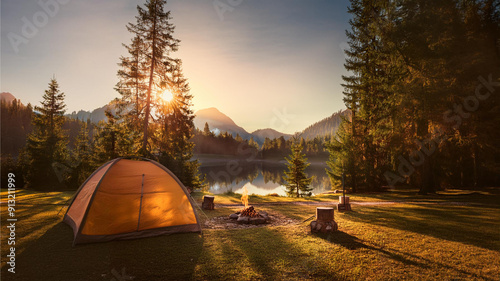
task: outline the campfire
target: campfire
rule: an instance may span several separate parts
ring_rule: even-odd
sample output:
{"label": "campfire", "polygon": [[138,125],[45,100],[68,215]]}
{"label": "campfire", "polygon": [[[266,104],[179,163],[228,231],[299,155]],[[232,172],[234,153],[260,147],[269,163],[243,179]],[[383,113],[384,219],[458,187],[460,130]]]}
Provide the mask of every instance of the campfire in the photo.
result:
{"label": "campfire", "polygon": [[230,215],[230,218],[237,221],[238,223],[253,224],[262,224],[266,223],[269,219],[267,212],[262,211],[258,212],[255,210],[253,206],[248,206],[248,191],[245,185],[243,192],[241,199],[244,206],[244,208],[240,211]]}
{"label": "campfire", "polygon": [[249,206],[251,207],[246,208],[241,211],[240,210],[240,215],[242,216],[255,217],[259,217],[260,215],[255,210],[253,206]]}

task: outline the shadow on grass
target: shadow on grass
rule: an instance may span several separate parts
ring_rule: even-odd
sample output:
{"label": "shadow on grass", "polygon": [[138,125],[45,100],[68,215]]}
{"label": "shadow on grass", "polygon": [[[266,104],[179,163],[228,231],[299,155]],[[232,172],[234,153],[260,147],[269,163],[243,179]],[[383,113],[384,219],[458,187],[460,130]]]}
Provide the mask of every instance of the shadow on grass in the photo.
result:
{"label": "shadow on grass", "polygon": [[337,275],[336,270],[327,266],[322,260],[304,250],[309,245],[303,245],[299,244],[291,237],[286,237],[282,232],[275,229],[267,228],[255,228],[250,230],[248,229],[236,230],[229,232],[213,231],[209,234],[214,236],[209,240],[214,241],[218,244],[213,245],[212,253],[217,252],[218,256],[215,262],[206,263],[204,271],[206,276],[199,276],[204,280],[210,280],[217,279],[218,264],[224,264],[224,275],[227,280],[303,280],[307,279],[336,280],[342,279],[342,276]]}
{"label": "shadow on grass", "polygon": [[410,201],[442,203],[457,202],[478,204],[481,205],[489,205],[495,207],[500,208],[500,187],[493,187],[491,188],[484,188],[476,190],[458,190],[456,189],[452,190],[438,191],[437,193],[424,195],[419,194],[417,189],[406,189],[386,191],[387,192],[359,193],[351,194],[353,200],[355,201],[358,196],[367,198],[392,201]]}
{"label": "shadow on grass", "polygon": [[342,231],[335,231],[334,233],[324,234],[313,234],[316,236],[325,240],[329,242],[343,247],[350,250],[355,250],[363,248],[373,251],[375,251],[403,264],[408,265],[420,267],[426,269],[430,268],[430,266],[426,264],[422,263],[406,258],[403,254],[399,254],[388,251],[384,249],[364,244],[363,242],[356,237]]}
{"label": "shadow on grass", "polygon": [[356,237],[342,231],[336,231],[333,233],[324,233],[310,234],[317,237],[318,237],[327,241],[330,243],[335,244],[350,250],[356,250],[362,248],[368,248],[363,242]]}
{"label": "shadow on grass", "polygon": [[356,237],[342,231],[335,231],[337,232],[326,234],[310,234],[312,235],[328,241],[328,242],[345,248],[351,250],[365,249],[379,253],[395,261],[400,262],[408,266],[413,266],[428,270],[432,268],[431,265],[437,265],[441,268],[447,268],[466,276],[471,276],[475,278],[480,278],[486,280],[494,280],[483,276],[479,276],[474,273],[441,263],[435,260],[432,260],[396,249],[387,248],[369,245],[366,244]]}
{"label": "shadow on grass", "polygon": [[349,212],[345,213],[345,218],[349,220],[413,232],[445,240],[463,243],[491,250],[500,251],[500,247],[498,239],[500,232],[500,209],[494,208],[465,206],[425,205],[410,206],[410,205],[403,208],[394,207],[368,206],[361,207],[355,212]]}
{"label": "shadow on grass", "polygon": [[132,280],[163,280],[167,279],[180,280],[191,279],[203,246],[203,240],[201,235],[197,233],[187,233],[132,240],[116,241],[102,243],[79,245],[72,248],[73,233],[71,228],[65,224],[58,223],[26,248],[23,252],[16,257],[16,274],[7,273],[7,265],[2,268],[2,280],[113,280],[127,280],[124,275],[136,277]]}

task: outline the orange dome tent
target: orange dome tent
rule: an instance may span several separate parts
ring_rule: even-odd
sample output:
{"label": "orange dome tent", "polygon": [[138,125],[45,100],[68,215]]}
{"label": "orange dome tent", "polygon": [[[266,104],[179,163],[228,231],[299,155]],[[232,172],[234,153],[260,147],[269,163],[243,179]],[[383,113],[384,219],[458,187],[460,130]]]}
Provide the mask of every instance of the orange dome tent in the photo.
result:
{"label": "orange dome tent", "polygon": [[71,226],[74,232],[74,244],[109,241],[111,240],[140,238],[182,232],[202,232],[196,213],[193,208],[194,204],[186,188],[172,172],[162,165],[154,161],[144,158],[133,160],[129,158],[118,158],[108,162],[96,170],[80,187],[73,198],[64,217],[63,221]]}

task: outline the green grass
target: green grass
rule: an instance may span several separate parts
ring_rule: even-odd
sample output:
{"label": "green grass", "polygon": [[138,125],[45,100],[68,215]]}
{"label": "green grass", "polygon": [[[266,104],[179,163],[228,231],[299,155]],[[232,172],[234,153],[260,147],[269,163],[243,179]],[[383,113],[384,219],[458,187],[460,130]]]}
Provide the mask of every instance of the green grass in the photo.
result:
{"label": "green grass", "polygon": [[[489,188],[479,191],[453,189],[449,189],[444,191],[439,191],[435,194],[419,195],[417,189],[411,189],[374,193],[366,193],[346,194],[346,196],[350,196],[350,200],[356,202],[410,201],[416,203],[420,202],[433,203],[447,203],[451,202],[456,203],[465,202],[475,204],[486,204],[493,205],[500,207],[500,188]],[[249,195],[249,201],[253,203],[288,202],[313,202],[338,203],[338,198],[343,193],[332,194],[331,192],[310,197],[299,198],[295,198],[283,196],[269,196]],[[241,194],[230,192],[222,194],[217,194],[216,204],[241,204]],[[194,192],[191,196],[201,203],[203,195],[214,195],[207,192]]]}
{"label": "green grass", "polygon": [[[57,215],[61,207],[70,197],[73,192],[59,192],[43,193],[21,190],[17,193],[17,209],[16,274],[8,273],[5,265],[7,228],[2,226],[2,280],[108,280],[117,279],[112,272],[124,272],[138,280],[300,280],[308,279],[329,280],[498,280],[500,276],[500,210],[498,188],[477,192],[452,190],[436,195],[418,196],[412,191],[351,195],[352,201],[408,201],[386,205],[353,205],[353,212],[335,214],[335,219],[339,225],[339,231],[325,235],[310,234],[308,222],[289,226],[265,227],[244,229],[216,230],[205,229],[202,234],[180,234],[133,240],[71,246],[73,234],[71,228],[61,222],[64,211]],[[292,219],[303,221],[315,213],[316,206],[280,204],[257,207],[270,213],[280,213]],[[317,202],[337,202],[338,195],[330,194],[307,199],[294,199],[282,197],[250,196],[250,203],[289,202],[294,201]],[[240,207],[231,207],[198,213],[202,223],[209,218],[228,215]],[[239,204],[239,194],[216,195],[216,204]],[[2,204],[1,212],[4,224],[7,212],[6,205]],[[194,197],[199,203],[204,193],[195,193]],[[6,192],[2,191],[2,201],[5,201]],[[454,203],[472,203],[467,206]]]}

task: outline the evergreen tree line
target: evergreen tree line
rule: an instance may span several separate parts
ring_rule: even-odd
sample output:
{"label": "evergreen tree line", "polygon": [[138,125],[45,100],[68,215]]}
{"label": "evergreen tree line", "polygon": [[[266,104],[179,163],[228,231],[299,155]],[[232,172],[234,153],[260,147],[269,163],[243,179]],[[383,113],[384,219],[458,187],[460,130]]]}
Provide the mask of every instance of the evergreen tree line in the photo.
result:
{"label": "evergreen tree line", "polygon": [[248,157],[252,155],[257,155],[259,146],[252,138],[249,140],[245,140],[238,134],[234,137],[229,132],[222,132],[217,135],[211,131],[209,126],[206,122],[203,132],[195,127],[193,140],[194,146],[194,154],[210,154],[227,155],[239,157]]}
{"label": "evergreen tree line", "polygon": [[328,145],[331,156],[329,173],[334,183],[338,184],[343,171],[346,175],[346,184],[354,190],[376,190],[384,186],[410,185],[420,188],[420,192],[425,194],[447,186],[462,187],[478,187],[498,184],[500,180],[500,156],[498,144],[500,140],[500,95],[500,5],[498,0],[408,0],[404,1],[352,0],[349,9],[351,30],[346,32],[349,42],[345,67],[351,74],[344,76],[344,103],[353,114],[342,123],[336,138]]}
{"label": "evergreen tree line", "polygon": [[[294,140],[293,138],[286,140],[283,136],[272,139],[266,137],[261,147],[252,137],[250,140],[244,140],[238,133],[234,138],[230,132],[222,132],[217,135],[212,132],[208,124],[206,123],[203,131],[195,128],[194,135],[192,140],[195,145],[194,150],[194,154],[212,154],[238,156],[245,157],[250,155],[254,155],[259,159],[282,159],[291,153]],[[317,158],[327,159],[329,155],[325,145],[331,142],[332,135],[322,136],[318,136],[306,139],[301,136],[296,135],[295,140],[301,144],[304,149],[305,156]]]}
{"label": "evergreen tree line", "polygon": [[[16,99],[11,102],[1,101],[1,133],[2,135],[1,150],[3,156],[6,157],[18,158],[19,153],[26,143],[27,137],[33,130],[32,120],[33,110],[33,106],[29,103],[26,105],[22,104],[20,100]],[[62,128],[68,133],[69,147],[73,148],[75,144],[75,141],[81,126],[82,121],[72,118],[65,118]],[[94,126],[91,123],[90,126]]]}
{"label": "evergreen tree line", "polygon": [[18,185],[40,190],[57,190],[69,188],[75,189],[97,168],[106,162],[117,157],[130,155],[130,141],[121,135],[123,131],[123,124],[117,124],[115,116],[108,111],[106,113],[108,119],[97,124],[70,118],[64,116],[66,106],[64,102],[65,94],[60,91],[56,80],[52,79],[41,103],[33,109],[31,105],[24,106],[18,101],[8,104],[2,102],[2,178],[10,172],[17,173]]}
{"label": "evergreen tree line", "polygon": [[[12,103],[2,101],[1,106],[1,129],[2,131],[1,158],[2,180],[6,179],[7,173],[12,172],[19,176],[17,178],[17,186],[25,186],[25,172],[29,171],[27,156],[26,145],[30,137],[33,138],[34,129],[37,118],[44,113],[33,109],[32,104],[24,105],[18,100],[14,100]],[[67,139],[67,151],[70,155],[77,143],[77,137],[84,122],[64,117],[61,128],[65,139]],[[73,166],[69,161],[70,157],[66,154],[64,163],[59,163],[64,166],[66,172]],[[71,181],[72,175],[67,174],[62,181],[65,185],[69,185]],[[93,124],[88,125],[92,128],[96,126]],[[39,182],[44,182],[43,177]]]}
{"label": "evergreen tree line", "polygon": [[1,114],[1,137],[2,135],[1,148],[2,156],[10,155],[12,157],[17,157],[20,150],[26,142],[27,135],[32,131],[32,126],[31,122],[33,110],[31,104],[23,105],[19,100],[15,99],[11,102],[9,102],[2,100],[0,104],[1,108],[0,110]]}
{"label": "evergreen tree line", "polygon": [[287,140],[282,136],[278,138],[274,139],[266,138],[262,146],[260,156],[265,159],[268,158],[282,158],[292,153],[292,149],[294,142],[298,142],[303,148],[303,151],[307,157],[318,158],[323,159],[327,159],[329,154],[326,148],[327,144],[331,142],[332,137],[331,135],[321,136],[317,136],[313,138],[304,139],[303,137],[297,135]]}

